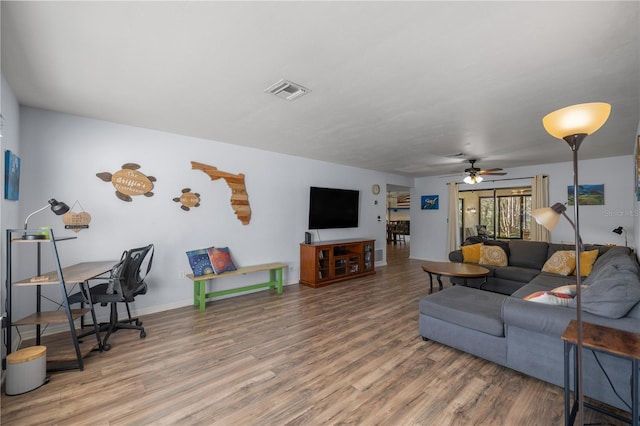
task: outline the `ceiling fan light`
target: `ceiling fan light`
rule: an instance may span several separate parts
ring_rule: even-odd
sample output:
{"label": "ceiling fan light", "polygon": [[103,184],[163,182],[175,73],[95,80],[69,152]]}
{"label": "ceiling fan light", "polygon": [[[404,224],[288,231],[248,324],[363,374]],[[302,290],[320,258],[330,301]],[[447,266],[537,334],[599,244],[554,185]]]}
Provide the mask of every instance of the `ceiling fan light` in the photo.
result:
{"label": "ceiling fan light", "polygon": [[584,134],[589,135],[597,131],[608,119],[611,109],[611,105],[607,103],[598,102],[573,105],[557,110],[546,115],[543,119],[543,125],[546,131],[554,137],[559,139],[563,139],[567,136],[578,134]]}
{"label": "ceiling fan light", "polygon": [[471,185],[482,182],[483,178],[481,176],[475,175],[468,175],[462,180],[466,183]]}

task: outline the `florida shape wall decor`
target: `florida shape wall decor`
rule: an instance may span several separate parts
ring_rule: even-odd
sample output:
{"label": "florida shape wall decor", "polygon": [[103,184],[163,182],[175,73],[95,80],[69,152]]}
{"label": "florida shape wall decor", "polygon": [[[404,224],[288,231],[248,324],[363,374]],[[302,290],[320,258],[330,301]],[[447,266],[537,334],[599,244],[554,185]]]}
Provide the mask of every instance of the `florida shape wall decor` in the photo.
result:
{"label": "florida shape wall decor", "polygon": [[233,174],[218,170],[216,167],[193,161],[191,161],[192,169],[196,170],[200,170],[209,176],[213,180],[224,179],[231,191],[231,196],[230,203],[236,215],[243,225],[249,224],[251,217],[251,211],[248,199],[248,196],[245,185],[245,175],[241,173],[239,174]]}
{"label": "florida shape wall decor", "polygon": [[95,175],[105,182],[110,182],[116,190],[115,194],[120,200],[128,202],[132,201],[131,196],[143,195],[149,198],[155,194],[152,191],[156,178],[152,176],[148,176],[138,171],[140,165],[133,163],[126,163],[122,165],[122,169],[112,174],[108,172],[100,172]]}
{"label": "florida shape wall decor", "polygon": [[181,204],[180,208],[185,211],[189,211],[191,207],[200,207],[200,194],[191,192],[191,188],[184,188],[180,197],[173,198],[173,201]]}

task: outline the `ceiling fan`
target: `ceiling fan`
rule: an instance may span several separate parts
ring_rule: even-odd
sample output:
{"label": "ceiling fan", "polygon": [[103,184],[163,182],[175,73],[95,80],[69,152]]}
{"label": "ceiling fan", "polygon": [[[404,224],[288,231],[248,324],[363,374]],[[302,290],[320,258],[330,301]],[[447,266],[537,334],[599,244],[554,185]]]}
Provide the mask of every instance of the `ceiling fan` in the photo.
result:
{"label": "ceiling fan", "polygon": [[501,176],[506,175],[506,172],[502,172],[503,169],[499,168],[485,169],[485,170],[475,167],[475,163],[477,160],[473,159],[469,159],[470,167],[464,170],[467,175],[464,179],[464,182],[468,184],[473,184],[481,182],[483,179],[482,175],[490,175]]}

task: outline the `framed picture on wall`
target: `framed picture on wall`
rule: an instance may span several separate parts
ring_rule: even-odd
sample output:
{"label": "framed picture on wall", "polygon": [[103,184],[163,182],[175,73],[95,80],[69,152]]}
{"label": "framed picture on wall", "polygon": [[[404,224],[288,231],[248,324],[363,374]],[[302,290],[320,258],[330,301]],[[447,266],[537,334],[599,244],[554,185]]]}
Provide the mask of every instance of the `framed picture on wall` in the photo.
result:
{"label": "framed picture on wall", "polygon": [[[579,205],[605,205],[604,198],[605,193],[604,190],[604,184],[597,184],[593,185],[578,185],[578,191]],[[568,205],[574,205],[574,186],[570,185],[567,190],[568,192]]]}
{"label": "framed picture on wall", "polygon": [[437,195],[425,195],[421,196],[421,209],[426,210],[435,209],[439,209],[439,196]]}
{"label": "framed picture on wall", "polygon": [[19,189],[20,167],[21,159],[9,150],[5,150],[5,175],[4,198],[8,200],[19,200]]}

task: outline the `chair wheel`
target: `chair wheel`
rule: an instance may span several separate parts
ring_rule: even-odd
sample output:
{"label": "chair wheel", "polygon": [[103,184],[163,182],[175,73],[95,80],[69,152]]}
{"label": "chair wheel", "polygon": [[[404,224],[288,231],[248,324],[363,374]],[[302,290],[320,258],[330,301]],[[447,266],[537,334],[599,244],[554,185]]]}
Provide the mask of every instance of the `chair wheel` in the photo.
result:
{"label": "chair wheel", "polygon": [[140,338],[144,338],[146,337],[146,333],[145,331],[141,331],[140,334]]}
{"label": "chair wheel", "polygon": [[143,323],[139,320],[136,320],[136,326],[142,326]]}
{"label": "chair wheel", "polygon": [[103,351],[109,351],[111,349],[111,345],[109,344],[104,344],[103,347]]}

